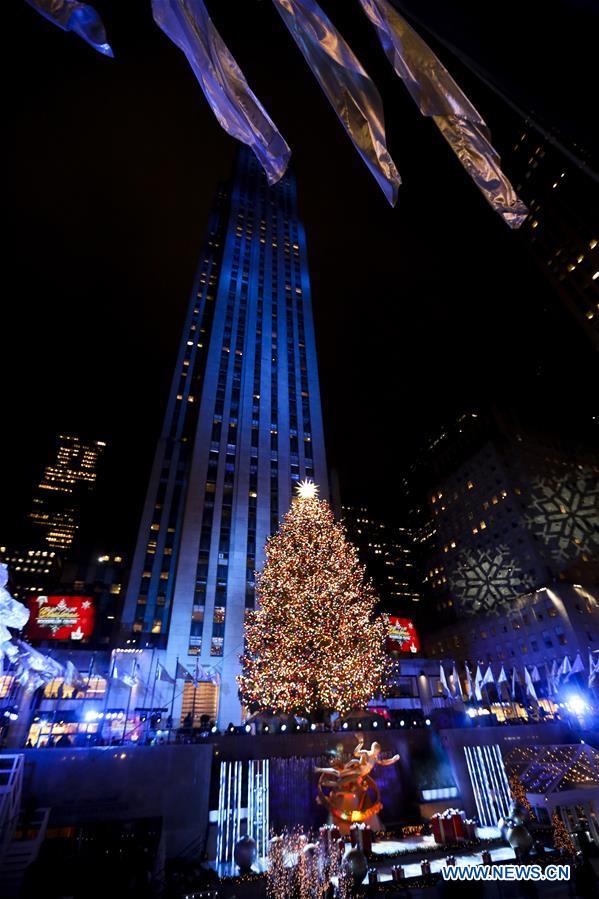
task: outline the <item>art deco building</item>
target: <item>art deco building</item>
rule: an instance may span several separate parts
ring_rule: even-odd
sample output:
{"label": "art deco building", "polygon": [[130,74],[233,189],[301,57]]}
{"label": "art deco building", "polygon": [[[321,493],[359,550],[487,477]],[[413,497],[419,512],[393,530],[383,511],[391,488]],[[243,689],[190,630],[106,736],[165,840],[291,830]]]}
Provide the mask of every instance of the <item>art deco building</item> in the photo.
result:
{"label": "art deco building", "polygon": [[90,493],[95,486],[98,472],[98,465],[106,445],[103,441],[88,441],[72,435],[58,435],[55,454],[46,468],[34,494],[30,520],[36,531],[42,535],[45,546],[63,554],[71,548],[79,530],[82,510]]}
{"label": "art deco building", "polygon": [[[255,607],[254,573],[263,563],[265,542],[289,507],[295,481],[312,477],[320,486],[321,495],[328,496],[327,476],[304,228],[298,218],[295,180],[290,174],[270,189],[251,152],[241,149],[232,183],[218,191],[189,306],[163,427],[150,480],[124,608],[122,639],[164,650],[164,664],[172,672],[178,659],[186,668],[212,671],[212,699],[192,697],[194,709],[218,710],[220,723],[240,722],[236,676],[242,647],[245,610]],[[189,684],[183,699],[183,713],[190,705]]]}
{"label": "art deco building", "polygon": [[420,485],[428,481],[427,512],[433,537],[428,542],[428,559],[424,573],[425,592],[432,600],[439,619],[456,617],[463,613],[504,612],[521,596],[557,583],[591,585],[599,582],[599,469],[596,454],[581,445],[569,444],[525,431],[498,416],[472,415],[460,417],[459,427],[446,428],[436,444],[428,448],[430,463],[420,463]]}

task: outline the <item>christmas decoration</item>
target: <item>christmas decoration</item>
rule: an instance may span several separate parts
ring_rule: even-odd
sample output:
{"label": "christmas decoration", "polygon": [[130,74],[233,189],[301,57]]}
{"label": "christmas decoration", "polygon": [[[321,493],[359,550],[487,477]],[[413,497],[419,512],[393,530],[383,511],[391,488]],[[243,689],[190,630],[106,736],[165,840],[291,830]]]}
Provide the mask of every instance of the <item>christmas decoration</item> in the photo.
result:
{"label": "christmas decoration", "polygon": [[207,100],[220,124],[227,133],[251,147],[263,168],[270,184],[274,183],[282,177],[287,167],[291,151],[260,102],[251,91],[243,74],[213,24],[202,0],[151,0],[154,19],[159,26],[185,54]]}
{"label": "christmas decoration", "polygon": [[527,797],[525,788],[517,774],[513,774],[508,777],[510,790],[515,804],[524,808],[526,811],[530,819],[534,821],[536,818],[531,804]]}
{"label": "christmas decoration", "polygon": [[241,658],[242,673],[238,678],[242,700],[250,709],[308,716],[316,712],[345,714],[353,709],[364,707],[371,697],[381,693],[386,679],[388,661],[384,648],[386,624],[382,618],[373,618],[376,595],[364,579],[364,569],[358,560],[356,549],[346,539],[342,525],[336,522],[326,501],[305,495],[305,485],[301,495],[295,498],[277,533],[267,541],[265,566],[257,576],[258,609],[248,613],[246,624],[246,652]]}
{"label": "christmas decoration", "polygon": [[558,812],[554,811],[552,815],[552,826],[553,830],[552,837],[555,849],[564,854],[574,856],[576,851],[574,844]]}
{"label": "christmas decoration", "polygon": [[105,29],[99,14],[92,6],[73,0],[27,0],[30,6],[36,9],[40,14],[63,30],[74,32],[102,54],[112,58],[113,52],[107,41]]}
{"label": "christmas decoration", "polygon": [[11,638],[11,634],[8,628],[22,629],[26,625],[29,618],[29,612],[21,603],[14,599],[6,588],[8,581],[8,569],[5,563],[0,563],[0,663],[5,653],[11,662],[17,658],[18,650]]}
{"label": "christmas decoration", "polygon": [[[520,227],[529,213],[501,169],[499,156],[491,144],[489,130],[480,115],[427,44],[387,0],[358,0],[376,33],[385,55],[417,104],[421,114],[432,118],[451,148],[490,205],[512,229]],[[391,205],[395,205],[401,179],[387,147],[382,99],[375,85],[342,35],[315,0],[272,0],[278,12],[347,133]],[[155,22],[184,52],[220,125],[232,136],[252,147],[271,184],[280,179],[287,167],[291,151],[258,99],[251,91],[240,68],[211,21],[203,0],[150,0]],[[26,0],[33,7],[60,28],[76,32],[100,53],[113,56],[100,16],[93,7],[75,0]],[[326,147],[322,150],[324,166],[335,167]]]}
{"label": "christmas decoration", "polygon": [[386,56],[419,108],[422,115],[431,117],[454,152],[487,201],[511,228],[521,227],[529,211],[519,199],[510,183],[501,170],[499,156],[490,142],[490,133],[483,119],[426,43],[387,0],[359,0],[366,14],[373,25]]}

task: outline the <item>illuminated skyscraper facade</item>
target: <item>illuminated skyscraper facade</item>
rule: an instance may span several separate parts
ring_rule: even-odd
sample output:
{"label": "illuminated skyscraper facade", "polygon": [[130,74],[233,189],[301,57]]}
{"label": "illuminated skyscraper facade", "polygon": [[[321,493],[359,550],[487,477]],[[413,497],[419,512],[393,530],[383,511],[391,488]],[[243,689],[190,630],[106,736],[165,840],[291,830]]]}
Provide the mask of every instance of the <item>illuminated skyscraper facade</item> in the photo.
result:
{"label": "illuminated skyscraper facade", "polygon": [[212,671],[220,723],[239,722],[240,710],[235,677],[242,648],[245,611],[254,607],[254,571],[262,565],[265,542],[289,507],[295,481],[313,477],[326,497],[328,486],[304,228],[297,216],[296,186],[291,174],[270,189],[251,152],[240,150],[232,183],[218,192],[187,315],[163,429],[155,457],[125,603],[122,636],[140,646],[153,646],[164,651],[164,665],[173,672],[177,660],[188,668]]}
{"label": "illuminated skyscraper facade", "polygon": [[75,540],[80,524],[81,511],[87,496],[95,486],[98,472],[98,465],[106,445],[103,441],[88,441],[73,435],[58,435],[55,456],[46,467],[34,494],[30,519],[36,531],[42,532],[45,545],[61,553],[67,552]]}

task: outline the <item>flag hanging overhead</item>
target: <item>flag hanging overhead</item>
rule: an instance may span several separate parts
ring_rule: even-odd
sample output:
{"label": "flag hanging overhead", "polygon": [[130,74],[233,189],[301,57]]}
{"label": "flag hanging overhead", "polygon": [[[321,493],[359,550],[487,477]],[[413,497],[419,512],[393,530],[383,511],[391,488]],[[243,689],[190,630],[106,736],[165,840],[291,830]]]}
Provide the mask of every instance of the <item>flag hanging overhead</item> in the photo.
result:
{"label": "flag hanging overhead", "polygon": [[593,686],[595,680],[599,674],[599,656],[598,654],[596,661],[593,657],[593,655],[589,649],[589,667],[588,686],[589,688]]}
{"label": "flag hanging overhead", "polygon": [[317,3],[312,0],[272,0],[322,89],[359,153],[379,184],[390,204],[395,205],[401,180],[387,148],[382,100],[376,87],[349,46]]}
{"label": "flag hanging overhead", "polygon": [[27,0],[28,3],[47,19],[65,31],[72,31],[105,56],[113,57],[113,51],[108,43],[104,26],[99,14],[92,6],[73,0]]}
{"label": "flag hanging overhead", "polygon": [[264,169],[269,183],[273,184],[284,175],[292,152],[259,101],[251,91],[243,74],[213,24],[202,0],[152,0],[153,17],[156,23],[185,54],[216,117],[223,129],[233,137],[250,146]]}
{"label": "flag hanging overhead", "polygon": [[519,228],[529,213],[500,167],[500,157],[490,142],[490,133],[483,119],[427,44],[387,0],[358,0],[367,16],[373,24],[385,54],[424,116],[432,118],[453,151],[488,202],[511,228]]}

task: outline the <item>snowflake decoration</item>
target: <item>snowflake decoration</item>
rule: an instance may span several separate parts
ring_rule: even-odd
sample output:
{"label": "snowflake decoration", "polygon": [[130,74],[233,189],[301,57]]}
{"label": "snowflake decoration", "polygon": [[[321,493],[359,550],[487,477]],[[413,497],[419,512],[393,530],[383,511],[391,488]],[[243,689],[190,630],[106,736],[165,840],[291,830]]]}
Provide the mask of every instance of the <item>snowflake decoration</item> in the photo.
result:
{"label": "snowflake decoration", "polygon": [[593,473],[587,469],[573,476],[539,477],[534,482],[526,522],[528,528],[543,541],[550,555],[556,562],[565,564],[576,559],[583,553],[593,553],[599,551],[599,485]]}
{"label": "snowflake decoration", "polygon": [[510,548],[505,543],[494,547],[461,553],[453,570],[448,574],[452,591],[463,608],[472,612],[492,610],[506,603],[511,599],[530,591],[534,586],[533,578],[522,571],[511,554]]}

